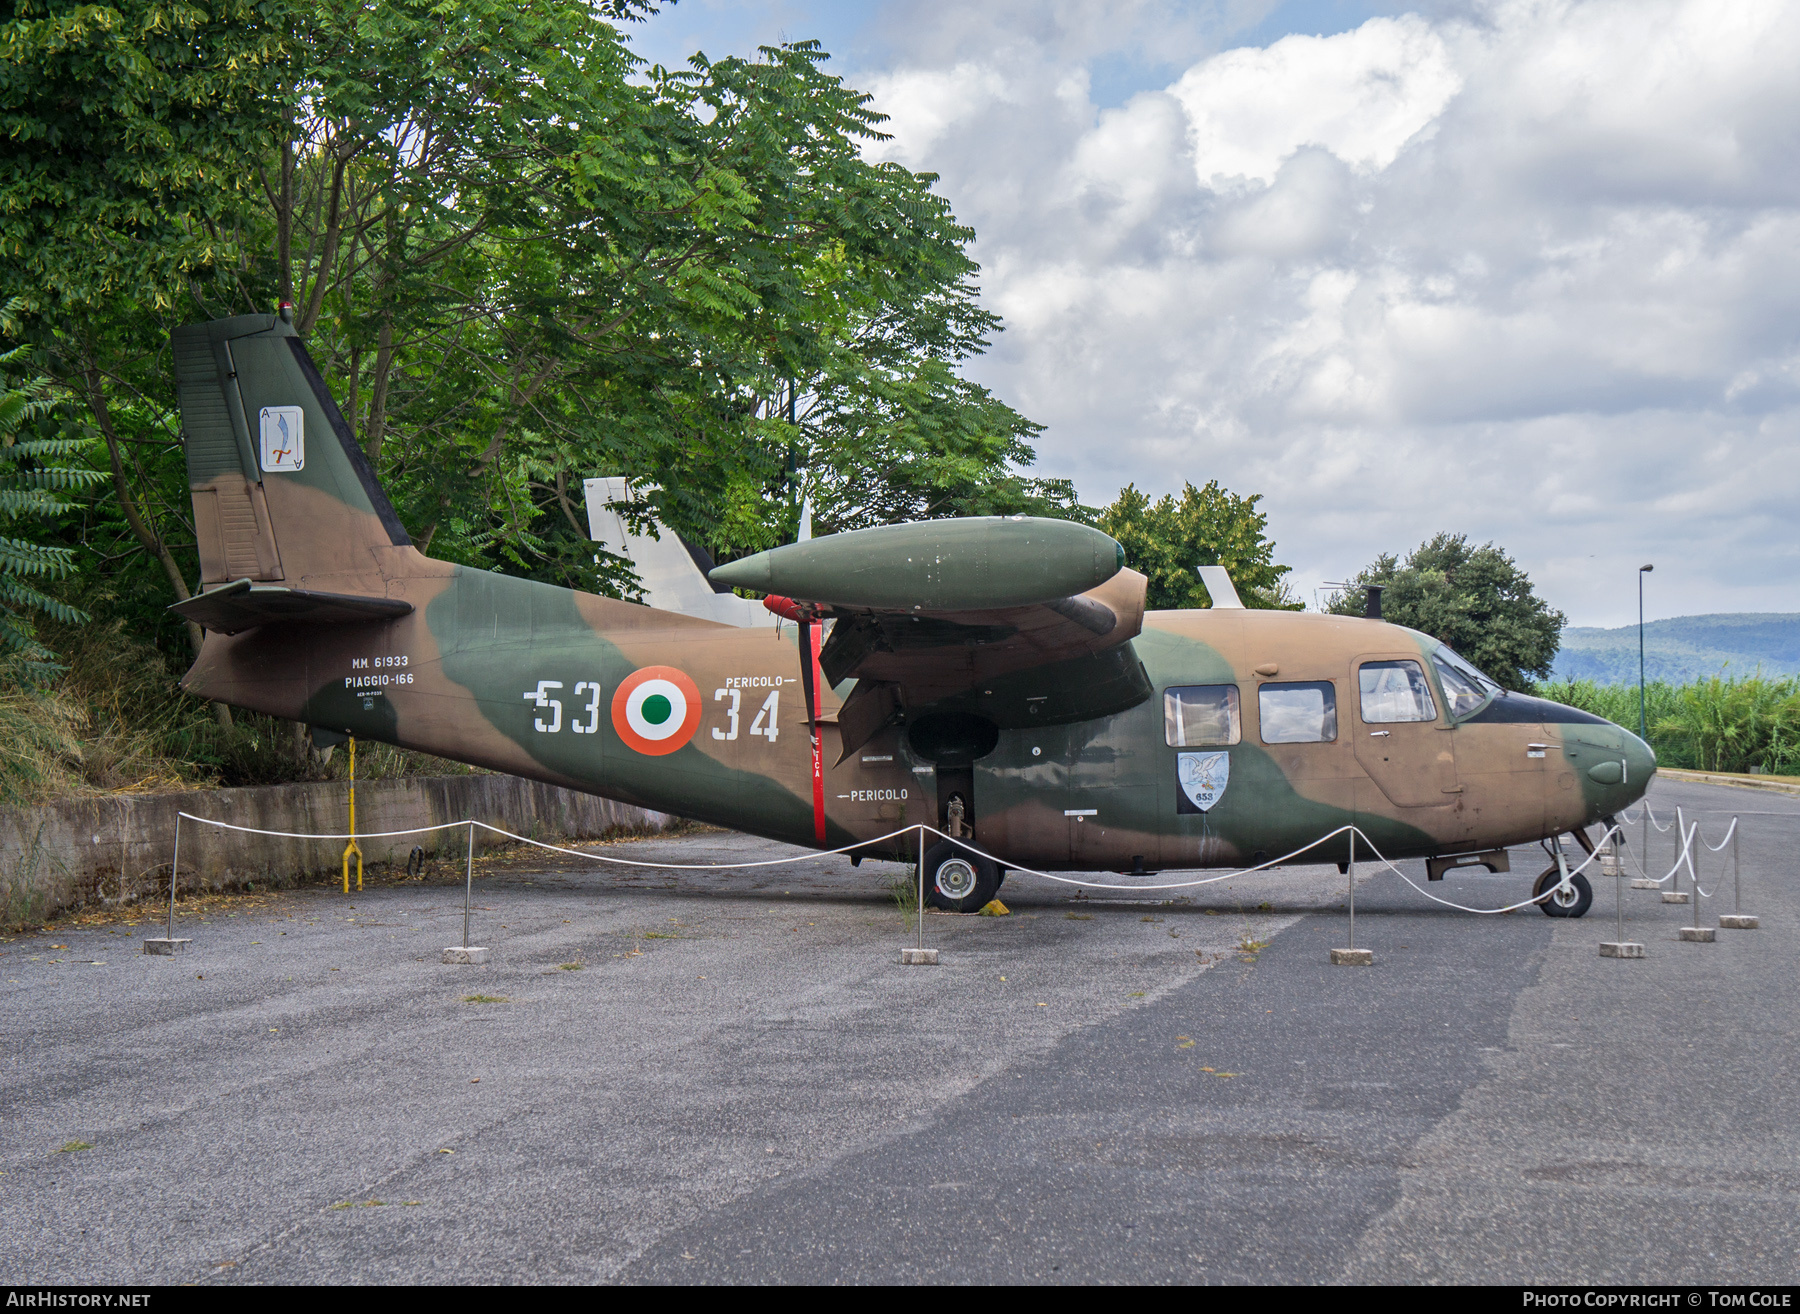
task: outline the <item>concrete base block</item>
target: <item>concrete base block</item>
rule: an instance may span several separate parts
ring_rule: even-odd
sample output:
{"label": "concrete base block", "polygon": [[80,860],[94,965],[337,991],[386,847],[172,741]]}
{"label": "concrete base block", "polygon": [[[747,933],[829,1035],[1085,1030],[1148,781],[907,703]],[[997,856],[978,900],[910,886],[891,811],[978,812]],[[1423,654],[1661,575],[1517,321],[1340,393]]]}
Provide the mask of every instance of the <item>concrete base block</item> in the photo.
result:
{"label": "concrete base block", "polygon": [[1715,938],[1715,929],[1711,927],[1684,926],[1679,928],[1679,937],[1682,941],[1695,942],[1713,942]]}
{"label": "concrete base block", "polygon": [[939,949],[903,948],[900,952],[900,960],[903,965],[939,965]]}
{"label": "concrete base block", "polygon": [[1333,965],[1355,965],[1368,966],[1373,964],[1373,953],[1371,949],[1349,948],[1332,948],[1330,952],[1330,960]]}
{"label": "concrete base block", "polygon": [[144,953],[151,955],[168,956],[186,952],[192,940],[185,938],[153,938],[144,940]]}
{"label": "concrete base block", "polygon": [[1654,890],[1660,888],[1660,882],[1653,879],[1643,878],[1635,878],[1630,881],[1629,888],[1644,890]]}
{"label": "concrete base block", "polygon": [[448,964],[480,965],[489,962],[490,949],[486,947],[448,947],[443,950],[442,962]]}
{"label": "concrete base block", "polygon": [[1665,904],[1687,904],[1690,900],[1690,895],[1684,891],[1663,891],[1662,900]]}
{"label": "concrete base block", "polygon": [[1719,926],[1724,929],[1757,929],[1760,925],[1758,915],[1724,914],[1719,917]]}
{"label": "concrete base block", "polygon": [[1599,947],[1599,954],[1603,957],[1640,959],[1646,957],[1645,947],[1642,943],[1628,942],[1602,942]]}

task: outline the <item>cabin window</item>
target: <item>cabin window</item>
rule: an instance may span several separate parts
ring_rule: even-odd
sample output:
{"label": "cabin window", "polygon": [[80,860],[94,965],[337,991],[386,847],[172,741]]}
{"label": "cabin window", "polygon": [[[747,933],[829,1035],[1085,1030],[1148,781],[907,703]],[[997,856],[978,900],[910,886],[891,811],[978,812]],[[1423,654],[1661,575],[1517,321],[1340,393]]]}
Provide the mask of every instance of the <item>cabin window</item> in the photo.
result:
{"label": "cabin window", "polygon": [[1431,656],[1444,691],[1452,716],[1459,718],[1472,714],[1500,691],[1499,685],[1480,672],[1446,646],[1440,646]]}
{"label": "cabin window", "polygon": [[1334,685],[1330,681],[1266,683],[1258,687],[1261,736],[1264,743],[1271,744],[1335,741],[1337,734],[1337,717]]}
{"label": "cabin window", "polygon": [[1210,685],[1168,688],[1164,695],[1166,742],[1176,747],[1235,745],[1241,740],[1239,688],[1235,685]]}
{"label": "cabin window", "polygon": [[1428,681],[1419,662],[1411,660],[1365,662],[1359,669],[1360,708],[1363,721],[1370,724],[1406,722],[1428,722],[1436,720],[1436,709]]}

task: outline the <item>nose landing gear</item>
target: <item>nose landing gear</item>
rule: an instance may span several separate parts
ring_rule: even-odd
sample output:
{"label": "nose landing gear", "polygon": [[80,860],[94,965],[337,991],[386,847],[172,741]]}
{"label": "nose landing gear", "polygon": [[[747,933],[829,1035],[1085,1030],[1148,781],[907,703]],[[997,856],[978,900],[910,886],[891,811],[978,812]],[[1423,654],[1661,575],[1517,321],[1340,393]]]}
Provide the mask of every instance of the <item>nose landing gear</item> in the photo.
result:
{"label": "nose landing gear", "polygon": [[1546,915],[1558,918],[1578,918],[1584,915],[1592,905],[1593,893],[1590,883],[1579,873],[1568,873],[1559,851],[1556,862],[1539,876],[1533,887],[1533,895]]}

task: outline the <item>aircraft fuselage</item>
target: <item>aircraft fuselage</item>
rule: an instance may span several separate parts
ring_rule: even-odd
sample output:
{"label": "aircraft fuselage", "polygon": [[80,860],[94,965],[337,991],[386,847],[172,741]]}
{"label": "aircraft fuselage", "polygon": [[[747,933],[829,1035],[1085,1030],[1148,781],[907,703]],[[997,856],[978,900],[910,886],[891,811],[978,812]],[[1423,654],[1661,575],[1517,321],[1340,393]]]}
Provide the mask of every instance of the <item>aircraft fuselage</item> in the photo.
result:
{"label": "aircraft fuselage", "polygon": [[[1228,609],[1148,613],[1133,646],[1152,694],[1125,712],[1077,721],[1057,714],[1074,690],[1011,688],[993,746],[971,761],[924,757],[904,720],[843,756],[834,717],[852,683],[820,690],[821,797],[815,802],[812,743],[802,670],[804,628],[741,629],[430,560],[408,546],[373,546],[374,570],[302,580],[308,587],[405,599],[415,610],[399,619],[341,624],[266,624],[234,637],[211,633],[185,687],[208,698],[801,845],[837,847],[863,843],[921,821],[942,827],[951,795],[961,798],[977,844],[1003,862],[1062,870],[1148,870],[1230,865],[1284,855],[1353,820],[1389,857],[1411,857],[1491,850],[1584,827],[1640,798],[1655,767],[1649,748],[1620,727],[1551,702],[1507,694],[1458,719],[1431,659],[1432,639],[1380,620]],[[903,858],[913,841],[868,850]]]}

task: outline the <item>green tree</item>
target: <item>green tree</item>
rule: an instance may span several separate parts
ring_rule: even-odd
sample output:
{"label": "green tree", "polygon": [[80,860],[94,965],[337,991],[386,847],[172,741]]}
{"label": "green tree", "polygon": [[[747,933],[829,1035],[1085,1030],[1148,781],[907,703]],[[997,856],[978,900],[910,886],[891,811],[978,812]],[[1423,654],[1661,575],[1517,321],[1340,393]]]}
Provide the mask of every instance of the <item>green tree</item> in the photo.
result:
{"label": "green tree", "polygon": [[1492,543],[1473,548],[1464,535],[1440,533],[1414,550],[1402,564],[1394,554],[1383,554],[1349,581],[1350,587],[1332,600],[1326,610],[1339,615],[1363,615],[1366,607],[1366,585],[1383,584],[1383,618],[1417,630],[1446,643],[1509,690],[1529,690],[1532,677],[1546,678],[1557,653],[1565,617],[1537,596],[1526,573],[1503,551]]}
{"label": "green tree", "polygon": [[80,437],[59,433],[54,426],[54,399],[49,381],[39,378],[15,385],[7,373],[22,362],[28,350],[22,345],[0,355],[0,515],[10,531],[0,536],[0,653],[7,657],[6,672],[36,684],[56,675],[55,654],[39,640],[32,617],[40,615],[70,624],[87,620],[86,614],[45,593],[34,581],[52,581],[68,575],[74,567],[74,550],[22,535],[22,531],[64,515],[74,507],[65,494],[100,481],[104,476],[83,466],[66,464],[85,445]]}
{"label": "green tree", "polygon": [[618,472],[660,489],[645,509],[723,558],[787,541],[807,497],[821,531],[943,514],[1084,514],[1067,482],[1031,477],[1033,424],[959,372],[1000,326],[979,304],[968,231],[933,190],[935,177],[864,158],[882,119],[864,96],[828,73],[816,42],[761,50],[753,59],[691,60],[685,69],[646,68],[621,40],[618,25],[651,10],[639,0],[583,5],[492,0],[226,0],[206,9],[131,0],[106,8],[64,0],[18,0],[0,26],[0,106],[13,152],[0,187],[0,292],[24,295],[26,331],[90,428],[106,480],[59,542],[83,553],[86,596],[173,655],[201,638],[165,610],[190,591],[197,567],[167,343],[175,324],[295,302],[299,325],[418,546],[434,556],[612,593],[632,589],[618,562],[595,563],[579,498],[583,476]]}
{"label": "green tree", "polygon": [[1247,608],[1299,610],[1302,604],[1293,599],[1283,578],[1291,568],[1273,562],[1274,543],[1265,536],[1267,516],[1256,508],[1261,494],[1240,497],[1224,490],[1215,479],[1199,490],[1186,481],[1180,499],[1168,494],[1155,501],[1129,483],[1110,506],[1100,512],[1096,524],[1123,545],[1128,565],[1148,576],[1148,606],[1152,609],[1200,608],[1213,604],[1195,569],[1202,565],[1224,565]]}

